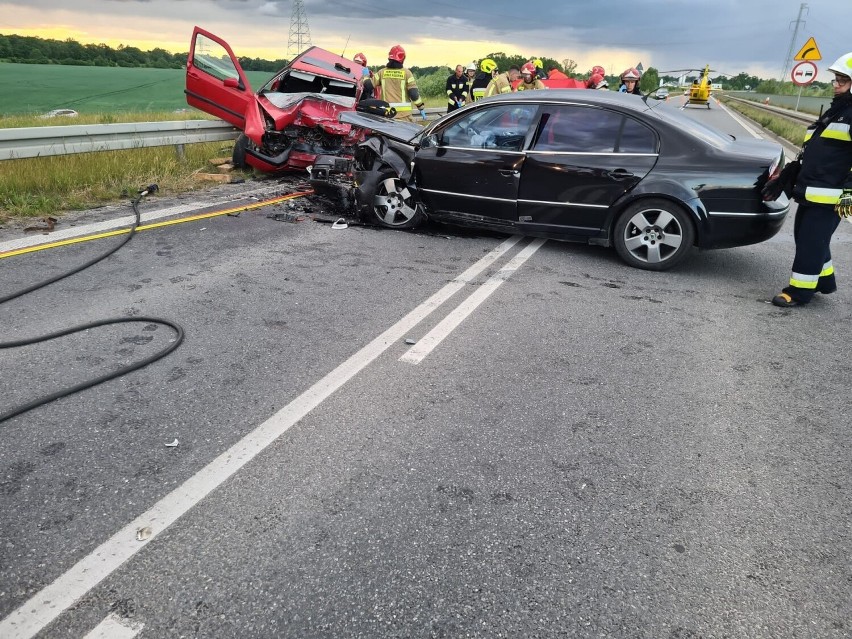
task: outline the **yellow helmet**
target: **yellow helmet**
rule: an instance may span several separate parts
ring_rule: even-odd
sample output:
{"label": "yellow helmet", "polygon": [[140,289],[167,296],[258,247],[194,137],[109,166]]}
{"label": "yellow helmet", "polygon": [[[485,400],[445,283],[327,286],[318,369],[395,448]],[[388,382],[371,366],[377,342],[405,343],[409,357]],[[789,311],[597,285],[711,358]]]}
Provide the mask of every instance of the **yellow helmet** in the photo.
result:
{"label": "yellow helmet", "polygon": [[494,60],[489,58],[484,58],[480,63],[480,70],[486,73],[490,73],[497,69],[498,65]]}
{"label": "yellow helmet", "polygon": [[543,61],[540,59],[534,59],[533,61],[533,65],[538,69],[543,69]]}

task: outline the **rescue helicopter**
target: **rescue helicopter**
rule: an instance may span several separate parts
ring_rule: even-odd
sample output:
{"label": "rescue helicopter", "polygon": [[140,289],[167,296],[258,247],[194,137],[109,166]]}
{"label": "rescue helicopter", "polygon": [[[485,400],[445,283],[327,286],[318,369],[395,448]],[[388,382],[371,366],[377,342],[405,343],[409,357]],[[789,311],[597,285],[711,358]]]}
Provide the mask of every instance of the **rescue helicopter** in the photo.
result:
{"label": "rescue helicopter", "polygon": [[709,65],[705,65],[704,69],[681,69],[666,71],[662,71],[659,73],[674,74],[672,73],[684,74],[692,72],[701,72],[700,78],[696,78],[688,88],[687,99],[682,108],[692,105],[706,106],[709,110],[710,106],[710,96],[711,90],[710,73],[715,71],[710,69]]}

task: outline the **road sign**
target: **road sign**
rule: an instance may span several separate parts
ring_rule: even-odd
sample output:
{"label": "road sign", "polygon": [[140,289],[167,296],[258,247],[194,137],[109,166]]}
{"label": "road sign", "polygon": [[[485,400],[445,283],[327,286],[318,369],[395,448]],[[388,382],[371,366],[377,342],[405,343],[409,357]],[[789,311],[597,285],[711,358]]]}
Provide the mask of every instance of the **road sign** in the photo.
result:
{"label": "road sign", "polygon": [[801,61],[792,68],[791,76],[793,83],[799,86],[804,86],[813,82],[816,78],[818,69],[814,63],[809,61]]}
{"label": "road sign", "polygon": [[821,60],[822,57],[814,38],[812,36],[799,51],[793,59],[802,61],[807,60]]}

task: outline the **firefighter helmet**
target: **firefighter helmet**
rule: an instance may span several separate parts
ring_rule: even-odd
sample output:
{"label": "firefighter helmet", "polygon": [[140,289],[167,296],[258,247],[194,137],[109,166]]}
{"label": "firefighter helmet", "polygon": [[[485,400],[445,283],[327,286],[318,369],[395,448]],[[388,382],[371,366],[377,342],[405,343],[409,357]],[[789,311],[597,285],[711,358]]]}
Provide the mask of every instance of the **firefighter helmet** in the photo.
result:
{"label": "firefighter helmet", "polygon": [[834,73],[850,77],[852,77],[852,53],[847,53],[836,60],[833,64],[828,67],[828,70]]}
{"label": "firefighter helmet", "polygon": [[591,70],[591,74],[592,76],[596,75],[605,76],[606,74],[605,70],[602,66],[598,65],[594,65]]}
{"label": "firefighter helmet", "polygon": [[536,76],[536,68],[533,63],[527,62],[522,66],[520,70],[522,75],[527,75]]}
{"label": "firefighter helmet", "polygon": [[497,69],[498,65],[494,60],[489,58],[484,58],[480,63],[480,70],[486,73],[491,73]]}
{"label": "firefighter helmet", "polygon": [[472,62],[466,66],[466,71],[476,71],[476,64]]}
{"label": "firefighter helmet", "polygon": [[402,46],[397,44],[392,47],[389,51],[388,55],[388,59],[396,61],[400,63],[404,62],[406,55],[405,51]]}
{"label": "firefighter helmet", "polygon": [[534,66],[534,68],[539,69],[543,69],[543,62],[542,60],[537,58],[537,59],[532,60],[532,62]]}
{"label": "firefighter helmet", "polygon": [[626,70],[621,74],[621,80],[624,81],[630,80],[637,81],[640,79],[640,75],[638,71],[634,68],[630,68]]}
{"label": "firefighter helmet", "polygon": [[362,53],[359,52],[354,56],[353,61],[365,67],[367,66],[367,61],[366,56]]}

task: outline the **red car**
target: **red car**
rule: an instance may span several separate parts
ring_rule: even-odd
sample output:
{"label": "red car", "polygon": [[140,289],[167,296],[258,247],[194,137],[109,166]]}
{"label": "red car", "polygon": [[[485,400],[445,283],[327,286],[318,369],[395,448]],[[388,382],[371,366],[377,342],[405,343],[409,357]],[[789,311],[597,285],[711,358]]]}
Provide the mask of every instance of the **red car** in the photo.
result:
{"label": "red car", "polygon": [[354,110],[362,88],[360,81],[363,66],[318,47],[309,48],[280,70],[255,93],[231,48],[224,40],[201,28],[195,26],[187,62],[185,91],[188,104],[232,124],[243,132],[236,141],[233,152],[234,165],[242,168],[250,166],[264,172],[275,172],[304,169],[312,164],[317,154],[350,156],[355,145],[363,139],[363,130],[338,122],[338,113]]}

